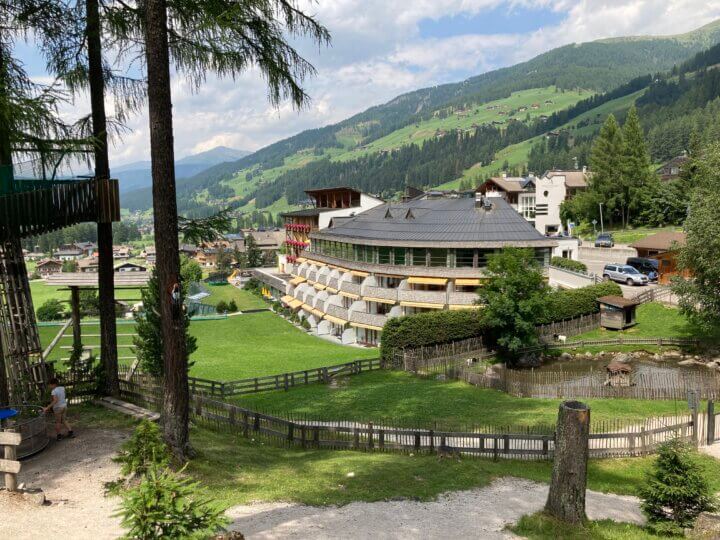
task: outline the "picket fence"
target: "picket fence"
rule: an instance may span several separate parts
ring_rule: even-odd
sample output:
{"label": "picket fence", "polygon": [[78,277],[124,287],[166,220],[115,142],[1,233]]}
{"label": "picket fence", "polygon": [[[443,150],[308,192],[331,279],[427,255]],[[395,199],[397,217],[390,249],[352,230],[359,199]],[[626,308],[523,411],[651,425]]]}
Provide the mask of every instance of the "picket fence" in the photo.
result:
{"label": "picket fence", "polygon": [[[320,420],[297,415],[282,415],[264,413],[217,400],[201,394],[192,394],[191,399],[191,416],[194,422],[203,423],[225,432],[242,435],[247,438],[264,437],[277,443],[305,448],[424,453],[436,453],[440,457],[478,456],[532,460],[553,458],[554,450],[554,433],[552,427],[516,428],[499,429],[495,427],[474,426],[460,431],[447,430],[437,426],[420,428],[402,427],[388,420],[378,421],[352,421],[332,419]],[[591,457],[626,457],[647,455],[654,452],[661,443],[674,437],[697,443],[699,439],[698,414],[661,418],[651,418],[631,425],[620,421],[592,423],[588,450]],[[121,394],[123,398],[141,405],[157,408],[162,404],[162,389],[157,383],[151,384],[146,378],[139,380],[133,376],[132,380],[121,380]]]}

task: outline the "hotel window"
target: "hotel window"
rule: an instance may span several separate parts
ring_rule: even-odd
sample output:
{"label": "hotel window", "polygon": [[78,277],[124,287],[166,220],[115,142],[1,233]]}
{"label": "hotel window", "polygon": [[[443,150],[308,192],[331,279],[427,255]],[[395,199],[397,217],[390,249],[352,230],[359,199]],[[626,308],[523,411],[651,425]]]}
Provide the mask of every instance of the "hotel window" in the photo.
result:
{"label": "hotel window", "polygon": [[382,246],[377,248],[378,250],[378,264],[391,264],[391,248]]}
{"label": "hotel window", "polygon": [[478,250],[478,267],[483,268],[487,266],[489,256],[495,253],[495,250],[489,249],[484,250],[480,249],[482,250]]}
{"label": "hotel window", "polygon": [[474,249],[456,249],[455,256],[456,263],[456,267],[464,268],[465,267],[473,267],[474,263]]}
{"label": "hotel window", "polygon": [[394,264],[397,265],[405,265],[406,263],[406,259],[405,248],[397,248],[397,247],[393,249],[394,259]]}
{"label": "hotel window", "polygon": [[423,248],[411,248],[412,261],[412,265],[417,266],[426,266],[427,261],[426,260],[426,250]]}
{"label": "hotel window", "polygon": [[430,266],[437,267],[447,267],[447,251],[448,250],[444,249],[433,248],[429,250],[430,258]]}
{"label": "hotel window", "polygon": [[535,195],[520,195],[519,201],[518,212],[526,219],[530,220],[535,219]]}

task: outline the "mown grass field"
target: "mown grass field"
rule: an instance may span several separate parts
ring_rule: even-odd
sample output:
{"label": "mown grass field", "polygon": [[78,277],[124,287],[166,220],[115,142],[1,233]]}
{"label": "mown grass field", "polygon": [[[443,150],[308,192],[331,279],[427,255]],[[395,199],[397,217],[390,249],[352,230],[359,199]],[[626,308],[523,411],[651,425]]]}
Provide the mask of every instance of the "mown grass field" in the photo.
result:
{"label": "mown grass field", "polygon": [[[69,304],[70,294],[66,287],[49,286],[44,280],[34,280],[30,282],[30,287],[33,300],[33,304],[36,311],[42,304],[51,299],[56,299],[67,303],[68,312],[70,308]],[[116,300],[126,300],[136,302],[140,300],[140,289],[128,288],[120,288],[115,291]]]}
{"label": "mown grass field", "polygon": [[[193,364],[190,372],[192,376],[223,381],[283,373],[332,365],[363,358],[374,358],[378,356],[378,349],[350,347],[335,344],[308,334],[271,312],[262,312],[253,314],[239,315],[218,320],[192,321],[190,328],[191,334],[197,338],[198,350],[190,357]],[[59,331],[59,326],[40,328],[41,342],[46,347]],[[68,356],[68,351],[56,348],[48,359],[57,360]],[[82,325],[84,334],[99,334],[99,325]],[[134,333],[133,325],[118,325],[118,333]],[[84,338],[84,344],[99,346],[99,337]],[[130,356],[131,348],[120,348],[118,356]],[[119,344],[131,344],[132,337],[118,337]],[[71,337],[61,339],[64,345],[71,345]],[[71,336],[73,332],[69,328],[66,335]]]}
{"label": "mown grass field", "polygon": [[575,526],[562,522],[542,513],[538,513],[529,516],[525,516],[514,526],[510,527],[511,531],[520,536],[532,540],[647,540],[665,538],[669,537],[655,535],[646,528],[627,523],[621,523],[610,520],[589,521],[582,525]]}
{"label": "mown grass field", "polygon": [[[339,386],[316,384],[286,392],[272,392],[241,396],[232,399],[236,403],[258,411],[286,412],[305,416],[310,419],[371,421],[404,427],[431,428],[435,426],[452,430],[483,426],[502,428],[518,428],[551,426],[555,424],[560,399],[517,398],[500,391],[478,388],[461,381],[443,381],[419,378],[402,371],[377,371],[346,377]],[[651,416],[682,414],[687,412],[686,401],[654,401],[611,399],[586,400],[590,406],[593,423],[618,419],[629,424]]]}
{"label": "mown grass field", "polygon": [[234,299],[240,311],[266,308],[267,304],[262,299],[246,290],[240,289],[228,283],[227,285],[213,286],[209,286],[210,296],[201,301],[206,304],[215,305],[221,301],[228,302]]}
{"label": "mown grass field", "polygon": [[[438,460],[436,456],[420,454],[415,455],[287,448],[266,443],[261,439],[251,440],[194,424],[191,428],[191,441],[198,456],[189,463],[187,472],[199,482],[202,495],[210,497],[223,507],[260,501],[267,502],[279,501],[315,505],[346,504],[356,501],[376,501],[397,499],[430,500],[445,492],[483,487],[499,477],[514,476],[541,482],[549,482],[551,462],[477,459]],[[655,457],[626,459],[590,460],[588,474],[588,489],[634,496]],[[134,421],[115,412],[89,405],[70,408],[70,421],[78,425],[78,432],[84,428],[132,429]],[[699,456],[705,474],[714,490],[720,490],[720,465],[714,458]]]}
{"label": "mown grass field", "polygon": [[[630,244],[638,241],[648,236],[661,232],[675,232],[682,231],[682,226],[668,226],[655,228],[647,227],[641,227],[626,229],[605,229],[612,234],[616,244]],[[591,234],[583,236],[583,238],[589,241],[594,240],[595,236],[596,235]]]}

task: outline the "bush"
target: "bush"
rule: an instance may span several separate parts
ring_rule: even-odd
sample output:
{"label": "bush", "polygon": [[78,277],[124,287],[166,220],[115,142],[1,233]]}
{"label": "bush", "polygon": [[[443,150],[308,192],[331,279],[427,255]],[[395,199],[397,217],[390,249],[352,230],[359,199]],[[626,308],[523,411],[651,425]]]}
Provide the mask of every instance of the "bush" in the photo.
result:
{"label": "bush", "polygon": [[306,330],[310,330],[311,328],[311,326],[307,318],[303,318],[305,319],[302,319],[300,324],[302,328],[303,328]]}
{"label": "bush", "polygon": [[229,312],[234,313],[238,311],[238,306],[235,300],[233,299],[227,304],[228,310]]}
{"label": "bush", "polygon": [[551,258],[551,265],[557,267],[577,272],[586,273],[587,271],[587,266],[582,262],[562,257],[556,257]]}
{"label": "bush", "polygon": [[557,290],[551,293],[548,300],[549,304],[548,314],[546,320],[542,321],[543,324],[599,312],[599,308],[597,298],[609,295],[617,295],[622,296],[622,290],[619,285],[613,282],[603,282],[597,284],[576,289]]}
{"label": "bush", "polygon": [[170,453],[163,439],[158,424],[144,419],[136,428],[131,438],[122,445],[117,457],[112,460],[121,464],[121,474],[125,476],[140,475],[145,475],[152,466],[168,466],[170,462]]}
{"label": "bush", "polygon": [[217,303],[216,308],[219,314],[220,313],[225,313],[229,311],[229,307],[227,303],[223,300],[222,300]]}
{"label": "bush", "polygon": [[41,321],[52,321],[63,320],[65,316],[64,308],[62,302],[56,299],[49,299],[41,305],[37,311],[37,318]]}
{"label": "bush", "polygon": [[207,538],[222,530],[227,521],[222,510],[206,500],[196,499],[194,495],[198,490],[198,484],[180,476],[182,472],[178,473],[152,465],[138,485],[122,492],[122,508],[118,515],[122,517],[122,524],[127,530],[125,539],[174,539],[178,538],[195,539]]}
{"label": "bush", "polygon": [[690,527],[701,512],[711,511],[716,507],[713,495],[702,468],[696,458],[696,452],[687,444],[677,439],[673,439],[661,445],[657,459],[643,486],[638,490],[642,501],[641,508],[652,524],[657,524],[659,530],[666,532],[682,532],[682,528]]}
{"label": "bush", "polygon": [[467,310],[463,311],[437,311],[389,319],[384,325],[381,343],[381,356],[386,361],[391,361],[395,349],[449,342],[477,336],[482,333],[482,319],[480,310]]}

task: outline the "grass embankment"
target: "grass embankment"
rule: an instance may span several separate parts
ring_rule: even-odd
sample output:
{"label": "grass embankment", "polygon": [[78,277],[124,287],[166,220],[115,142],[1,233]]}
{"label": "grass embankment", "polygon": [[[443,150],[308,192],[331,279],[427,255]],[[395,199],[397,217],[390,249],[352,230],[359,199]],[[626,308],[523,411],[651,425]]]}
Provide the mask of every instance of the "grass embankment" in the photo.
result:
{"label": "grass embankment", "polygon": [[[496,462],[480,458],[465,458],[461,460],[440,460],[435,456],[284,448],[193,425],[191,429],[191,441],[198,454],[188,467],[187,472],[201,482],[201,490],[224,507],[258,501],[287,501],[313,505],[345,504],[355,501],[376,501],[400,498],[430,500],[445,492],[483,487],[497,477],[514,476],[541,482],[549,482],[552,463],[548,462],[500,460]],[[642,458],[603,460],[591,460],[589,464],[588,489],[632,496],[655,458]],[[117,413],[89,405],[70,409],[70,421],[77,424],[80,437],[83,428],[130,429],[134,421]],[[717,461],[702,455],[700,459],[713,490],[720,490],[720,468]]]}
{"label": "grass embankment", "polygon": [[[612,233],[614,240],[616,244],[630,244],[638,241],[648,236],[661,232],[675,232],[682,231],[682,226],[667,226],[665,227],[659,227],[655,228],[651,227],[641,227],[625,229],[619,229],[605,228],[606,232]],[[591,241],[595,239],[595,234],[586,234],[581,237],[585,240]]]}
{"label": "grass embankment", "polygon": [[[118,321],[117,327],[118,357],[124,357],[133,355],[132,350],[125,345],[131,345],[133,338],[127,335],[135,333],[134,323],[131,321]],[[93,348],[93,354],[99,355],[100,351],[100,328],[98,322],[90,324],[82,324],[81,329],[83,334],[83,338],[82,342],[84,346]],[[72,345],[72,327],[69,327],[58,344],[49,355],[48,360],[57,362],[56,369],[62,369],[61,359],[69,356],[70,350],[60,348],[63,347],[68,347]],[[50,343],[57,335],[64,323],[59,323],[56,325],[39,327],[40,340],[43,348],[47,347]],[[120,360],[120,364],[130,364],[131,360]]]}
{"label": "grass embankment", "polygon": [[[462,429],[474,426],[485,426],[503,428],[522,428],[554,425],[560,400],[552,399],[517,398],[500,391],[478,388],[461,381],[441,381],[419,378],[402,371],[377,371],[345,378],[340,387],[316,384],[286,392],[269,392],[233,398],[235,402],[256,410],[292,413],[319,420],[347,420],[387,422],[393,425],[412,427],[432,427],[435,422],[439,428]],[[587,401],[591,408],[593,422],[619,419],[629,424],[651,416],[680,414],[688,411],[685,401],[656,401],[609,399],[592,399]]]}
{"label": "grass embankment", "polygon": [[262,299],[246,290],[240,289],[228,283],[229,284],[214,286],[209,286],[210,296],[202,300],[202,303],[215,306],[221,301],[228,303],[232,300],[235,301],[240,311],[266,308],[267,304]]}
{"label": "grass embankment", "polygon": [[[66,308],[69,313],[70,307],[69,301],[70,299],[70,293],[67,287],[61,286],[51,286],[47,284],[42,280],[34,280],[30,282],[30,287],[35,311],[48,300],[52,299],[56,299],[67,303]],[[116,300],[120,300],[129,301],[134,303],[141,300],[140,289],[130,288],[120,288],[115,291]]]}
{"label": "grass embankment", "polygon": [[[262,312],[253,314],[239,315],[219,320],[192,321],[190,327],[191,334],[197,338],[198,350],[190,357],[194,364],[189,373],[193,376],[223,381],[277,374],[292,371],[297,371],[337,364],[363,358],[375,358],[379,355],[377,349],[351,347],[339,345],[308,334],[271,312]],[[40,328],[41,342],[46,347],[59,331],[59,326]],[[68,356],[68,350],[56,348],[50,356],[51,361]],[[82,325],[83,334],[99,334],[99,325]],[[134,326],[130,325],[118,325],[118,334],[134,334]],[[87,337],[82,340],[87,345],[99,345],[99,337]],[[118,337],[119,344],[132,344],[132,337]],[[129,348],[120,348],[120,357],[131,354]],[[71,346],[71,337],[66,337],[61,340],[62,345]],[[73,332],[69,328],[66,335],[71,336]]]}
{"label": "grass embankment", "polygon": [[509,529],[519,536],[533,540],[646,540],[664,538],[668,536],[658,536],[649,532],[646,528],[626,523],[619,523],[611,520],[589,521],[583,526],[573,526],[559,521],[542,513],[538,513],[529,516],[525,516],[514,526]]}

